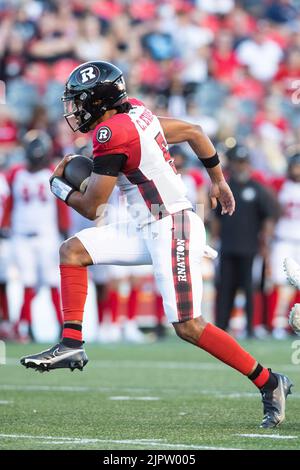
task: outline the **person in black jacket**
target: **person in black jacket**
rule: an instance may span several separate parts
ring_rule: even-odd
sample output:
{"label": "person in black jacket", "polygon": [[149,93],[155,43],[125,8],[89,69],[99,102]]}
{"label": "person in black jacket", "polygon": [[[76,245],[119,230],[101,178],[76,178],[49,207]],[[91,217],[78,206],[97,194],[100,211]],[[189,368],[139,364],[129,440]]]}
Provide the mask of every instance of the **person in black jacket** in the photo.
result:
{"label": "person in black jacket", "polygon": [[217,208],[212,230],[213,236],[220,238],[220,252],[219,281],[216,306],[216,322],[219,327],[226,330],[228,326],[237,290],[240,289],[244,291],[246,299],[245,311],[247,319],[247,335],[252,337],[253,295],[252,268],[255,256],[262,250],[266,250],[276,218],[276,204],[268,190],[253,178],[248,149],[242,145],[237,145],[227,152],[229,176],[229,183],[236,201],[236,212],[230,217],[221,217],[221,208]]}

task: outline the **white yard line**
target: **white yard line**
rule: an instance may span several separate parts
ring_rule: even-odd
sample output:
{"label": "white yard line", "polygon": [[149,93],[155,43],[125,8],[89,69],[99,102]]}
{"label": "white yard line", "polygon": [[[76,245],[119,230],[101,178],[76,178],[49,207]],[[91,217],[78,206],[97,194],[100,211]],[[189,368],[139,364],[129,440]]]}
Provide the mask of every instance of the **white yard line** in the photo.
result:
{"label": "white yard line", "polygon": [[[110,360],[97,360],[91,360],[88,366],[90,368],[121,368],[162,369],[177,370],[205,370],[212,371],[225,369],[227,366],[221,363],[191,362],[159,361],[142,361],[120,360],[116,361]],[[272,364],[272,368],[285,371],[286,372],[290,371],[293,372],[297,371],[297,366],[290,364]],[[7,358],[6,362],[6,366],[20,366],[19,358]]]}
{"label": "white yard line", "polygon": [[236,436],[250,438],[260,438],[279,439],[298,439],[298,436],[285,435],[271,434],[233,434]]}
{"label": "white yard line", "polygon": [[[29,392],[33,391],[42,392],[68,392],[72,393],[76,392],[81,393],[91,392],[110,393],[117,391],[121,391],[127,393],[149,393],[153,392],[178,394],[178,390],[165,388],[160,389],[154,388],[132,388],[128,387],[124,388],[116,387],[96,387],[74,386],[36,385],[0,384],[0,390],[7,391],[18,391]],[[250,398],[259,398],[259,392],[233,392],[221,390],[217,391],[215,390],[203,390],[199,389],[197,392],[193,387],[193,393],[200,395],[211,396],[221,399],[225,398],[229,399]],[[292,399],[300,399],[300,393],[292,393]],[[184,390],[190,390],[185,388],[184,388]]]}
{"label": "white yard line", "polygon": [[0,400],[0,405],[9,405],[13,403],[13,401],[4,400]]}
{"label": "white yard line", "polygon": [[197,449],[202,450],[240,450],[236,448],[232,448],[213,446],[167,443],[159,439],[127,439],[123,440],[111,439],[97,439],[65,437],[47,436],[36,436],[21,434],[0,434],[0,439],[13,439],[11,440],[23,439],[40,441],[44,444],[48,443],[61,445],[71,443],[84,445],[101,443],[110,444],[130,445],[159,447],[162,449],[168,448],[172,449]]}
{"label": "white yard line", "polygon": [[109,400],[116,401],[127,401],[131,400],[142,401],[156,401],[160,400],[160,397],[156,397],[146,396],[142,397],[136,396],[111,396],[110,395]]}
{"label": "white yard line", "polygon": [[[89,387],[75,386],[59,386],[37,385],[27,385],[7,384],[0,384],[0,390],[15,391],[43,391],[47,392],[51,391],[68,392],[88,392],[93,390]],[[104,388],[103,391],[111,391],[111,389]],[[103,390],[101,389],[95,389],[94,390]]]}
{"label": "white yard line", "polygon": [[32,391],[47,392],[57,391],[58,392],[69,392],[73,393],[76,392],[80,393],[93,392],[109,393],[113,392],[117,390],[129,393],[148,393],[151,391],[148,389],[140,388],[104,387],[96,387],[74,386],[61,386],[35,385],[26,385],[4,384],[0,384],[0,390],[9,391],[21,391],[28,392]]}
{"label": "white yard line", "polygon": [[[110,360],[92,360],[89,364],[88,368],[99,368],[97,367],[106,368],[124,368],[159,369],[168,369],[207,370],[219,370],[227,367],[222,364],[214,363],[181,362],[165,361],[142,361],[120,360],[116,361]],[[6,366],[20,366],[19,358],[7,358]]]}

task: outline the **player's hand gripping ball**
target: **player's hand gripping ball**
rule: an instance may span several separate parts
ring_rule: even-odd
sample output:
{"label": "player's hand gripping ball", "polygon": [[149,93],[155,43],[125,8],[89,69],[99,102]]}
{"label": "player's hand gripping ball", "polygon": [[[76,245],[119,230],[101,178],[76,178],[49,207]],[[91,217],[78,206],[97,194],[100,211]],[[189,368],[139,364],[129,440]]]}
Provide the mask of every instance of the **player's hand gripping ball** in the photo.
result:
{"label": "player's hand gripping ball", "polygon": [[87,157],[79,155],[74,155],[71,159],[66,165],[64,169],[64,172],[63,176],[67,182],[73,186],[74,188],[82,193],[84,193],[87,187],[89,179],[93,169],[93,163],[91,159]]}

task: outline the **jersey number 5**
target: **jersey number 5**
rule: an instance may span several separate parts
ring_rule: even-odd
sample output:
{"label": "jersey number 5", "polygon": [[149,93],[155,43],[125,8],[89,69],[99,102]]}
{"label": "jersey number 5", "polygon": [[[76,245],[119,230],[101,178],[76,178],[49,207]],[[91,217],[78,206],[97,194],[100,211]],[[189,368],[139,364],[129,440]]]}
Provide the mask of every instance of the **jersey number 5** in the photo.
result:
{"label": "jersey number 5", "polygon": [[171,167],[176,174],[177,174],[177,171],[175,166],[174,161],[171,157],[168,149],[168,145],[164,137],[161,132],[160,132],[156,135],[155,140],[159,146],[163,154],[165,160]]}

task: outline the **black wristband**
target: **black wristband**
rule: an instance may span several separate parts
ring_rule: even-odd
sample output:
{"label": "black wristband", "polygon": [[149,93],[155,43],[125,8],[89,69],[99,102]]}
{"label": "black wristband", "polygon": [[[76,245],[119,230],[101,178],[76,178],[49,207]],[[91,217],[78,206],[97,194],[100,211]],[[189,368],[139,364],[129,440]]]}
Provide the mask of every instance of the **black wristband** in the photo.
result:
{"label": "black wristband", "polygon": [[204,158],[199,158],[200,162],[201,161],[205,168],[212,168],[216,166],[220,163],[219,157],[217,151],[212,157]]}

